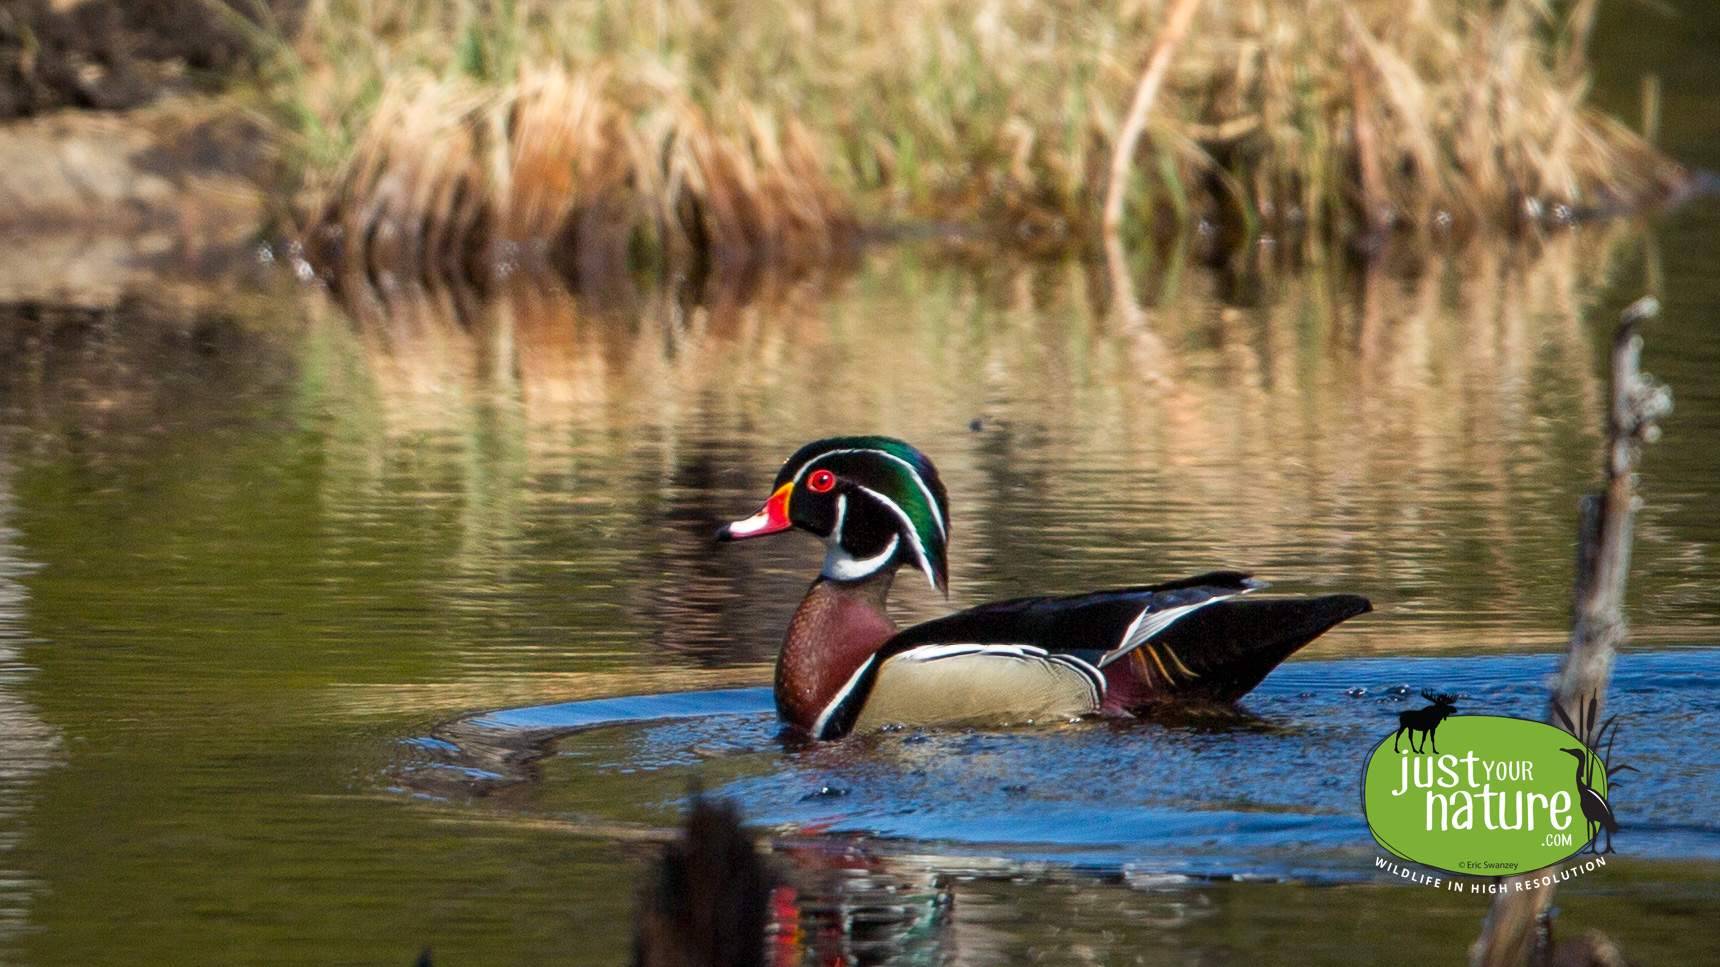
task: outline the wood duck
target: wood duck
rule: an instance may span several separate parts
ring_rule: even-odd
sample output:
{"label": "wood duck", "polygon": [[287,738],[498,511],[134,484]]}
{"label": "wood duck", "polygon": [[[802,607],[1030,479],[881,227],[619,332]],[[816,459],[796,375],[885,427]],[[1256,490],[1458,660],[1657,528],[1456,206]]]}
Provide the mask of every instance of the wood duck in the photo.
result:
{"label": "wood duck", "polygon": [[882,436],[846,436],[810,442],[788,459],[776,477],[773,492],[755,515],[719,528],[718,541],[746,539],[800,528],[824,539],[827,549],[821,572],[791,620],[775,671],[775,701],[780,718],[822,740],[893,725],[924,726],[1062,720],[1093,714],[1128,715],[1165,703],[1231,703],[1247,693],[1288,656],[1342,620],[1372,610],[1367,598],[1347,594],[1297,598],[1242,598],[1268,585],[1240,572],[1215,572],[1166,583],[1055,597],[1032,597],[986,604],[898,631],[884,604],[897,569],[908,564],[947,596],[949,517],[946,493],[931,460],[904,441]]}

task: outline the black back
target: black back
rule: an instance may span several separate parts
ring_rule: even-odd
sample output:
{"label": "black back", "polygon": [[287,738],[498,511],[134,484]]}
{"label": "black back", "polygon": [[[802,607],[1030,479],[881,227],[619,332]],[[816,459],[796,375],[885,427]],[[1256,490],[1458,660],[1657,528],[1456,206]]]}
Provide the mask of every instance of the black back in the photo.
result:
{"label": "black back", "polygon": [[1242,572],[1214,572],[1157,585],[1122,588],[1069,596],[1039,596],[984,604],[905,629],[889,640],[880,652],[882,658],[919,645],[947,643],[1014,644],[1032,645],[1056,653],[1070,653],[1092,662],[1121,643],[1122,637],[1143,610],[1161,611],[1268,586]]}
{"label": "black back", "polygon": [[1338,623],[1373,609],[1368,599],[1350,593],[1309,598],[1233,598],[1189,614],[1152,639],[1156,647],[1173,650],[1197,677],[1179,686],[1174,697],[1179,701],[1226,703],[1236,701],[1251,690],[1290,655]]}

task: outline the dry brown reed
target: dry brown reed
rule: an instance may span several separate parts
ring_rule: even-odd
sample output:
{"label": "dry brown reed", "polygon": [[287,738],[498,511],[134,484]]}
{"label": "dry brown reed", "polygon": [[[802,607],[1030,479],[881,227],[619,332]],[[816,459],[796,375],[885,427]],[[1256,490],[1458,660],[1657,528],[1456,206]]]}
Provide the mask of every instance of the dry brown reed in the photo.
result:
{"label": "dry brown reed", "polygon": [[[563,4],[539,0],[323,0],[313,10],[280,90],[303,122],[321,246],[344,268],[365,264],[377,278],[416,263],[435,272],[676,264],[815,258],[842,244],[858,223],[926,219],[987,227],[1013,241],[1060,247],[1093,239],[1119,124],[1169,0],[881,0],[864,6],[795,0],[754,0],[713,6],[682,0]],[[1392,232],[1429,236],[1532,231],[1650,203],[1671,193],[1685,174],[1641,138],[1588,106],[1585,49],[1596,3],[1537,0],[1210,0],[1176,59],[1138,154],[1126,232],[1175,235],[1204,220],[1234,242],[1264,231],[1312,242]]]}
{"label": "dry brown reed", "polygon": [[385,289],[416,274],[486,283],[498,275],[557,271],[572,279],[624,276],[641,247],[653,261],[720,265],[828,258],[857,224],[846,199],[827,184],[819,163],[824,149],[804,124],[747,102],[724,103],[714,117],[664,79],[627,77],[602,67],[581,73],[551,66],[522,68],[516,82],[497,93],[469,83],[411,78],[390,81],[325,195],[311,231],[315,259],[345,279],[362,274]]}

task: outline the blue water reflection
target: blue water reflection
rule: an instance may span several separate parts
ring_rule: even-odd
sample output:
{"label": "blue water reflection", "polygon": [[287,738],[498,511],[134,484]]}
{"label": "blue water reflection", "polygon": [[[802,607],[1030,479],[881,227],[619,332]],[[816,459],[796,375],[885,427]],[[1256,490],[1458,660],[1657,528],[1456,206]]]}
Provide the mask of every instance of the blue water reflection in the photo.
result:
{"label": "blue water reflection", "polygon": [[[1083,722],[1063,726],[987,731],[903,730],[837,743],[807,743],[781,731],[766,687],[576,702],[485,713],[447,730],[458,752],[443,761],[417,764],[447,780],[474,748],[490,748],[492,762],[512,762],[500,781],[540,787],[508,803],[553,812],[566,805],[561,788],[654,773],[649,789],[682,789],[695,780],[739,804],[750,821],[791,839],[808,834],[863,837],[874,851],[942,855],[953,865],[981,859],[1127,873],[1345,881],[1375,877],[1375,848],[1359,810],[1359,774],[1367,754],[1424,687],[1460,693],[1460,712],[1539,717],[1556,655],[1306,660],[1283,666],[1246,699],[1244,717],[1173,722]],[[1614,760],[1641,769],[1614,803],[1626,825],[1618,847],[1627,856],[1661,859],[1720,858],[1720,826],[1705,805],[1720,796],[1720,753],[1705,737],[1720,733],[1720,669],[1710,648],[1628,653],[1617,663],[1611,708],[1621,721]],[[685,802],[678,793],[655,799],[649,808],[670,822]]]}

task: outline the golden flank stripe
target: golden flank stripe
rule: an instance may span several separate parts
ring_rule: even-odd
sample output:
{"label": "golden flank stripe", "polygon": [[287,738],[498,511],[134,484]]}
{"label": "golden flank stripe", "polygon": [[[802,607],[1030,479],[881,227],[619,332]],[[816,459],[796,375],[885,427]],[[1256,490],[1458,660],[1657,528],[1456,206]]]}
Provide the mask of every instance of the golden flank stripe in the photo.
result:
{"label": "golden flank stripe", "polygon": [[1143,644],[1141,650],[1148,650],[1167,684],[1174,683],[1172,679],[1155,649],[1149,644]]}
{"label": "golden flank stripe", "polygon": [[1146,662],[1145,656],[1141,652],[1142,649],[1138,648],[1131,653],[1131,661],[1136,667],[1137,674],[1148,684],[1152,684],[1152,677],[1151,672]]}
{"label": "golden flank stripe", "polygon": [[1198,673],[1194,672],[1186,666],[1169,646],[1164,646],[1165,653],[1169,655],[1177,667],[1186,675],[1191,678],[1199,677]]}

